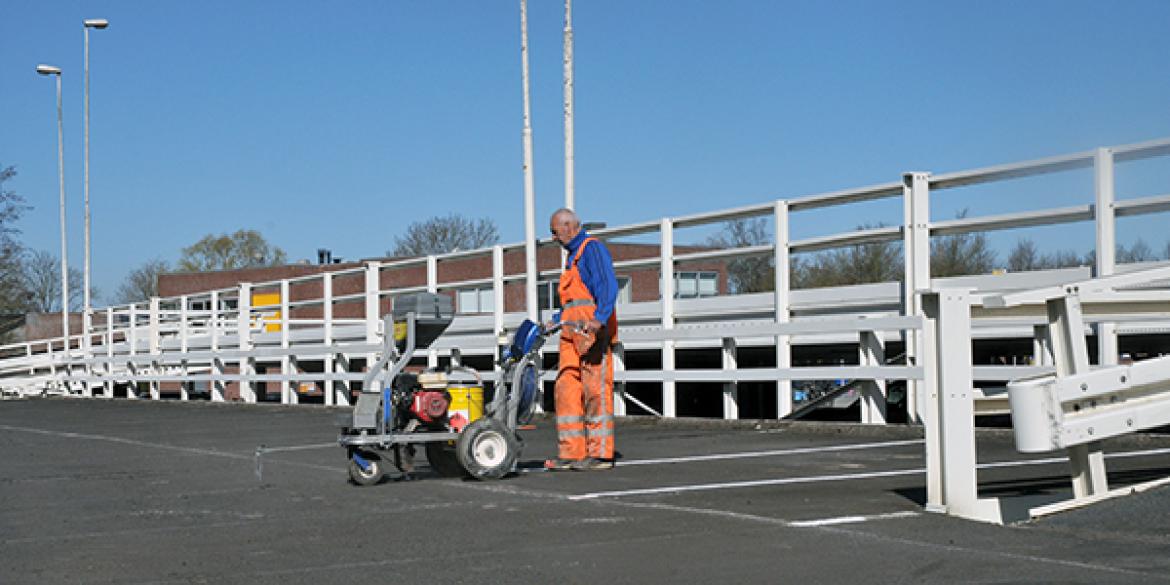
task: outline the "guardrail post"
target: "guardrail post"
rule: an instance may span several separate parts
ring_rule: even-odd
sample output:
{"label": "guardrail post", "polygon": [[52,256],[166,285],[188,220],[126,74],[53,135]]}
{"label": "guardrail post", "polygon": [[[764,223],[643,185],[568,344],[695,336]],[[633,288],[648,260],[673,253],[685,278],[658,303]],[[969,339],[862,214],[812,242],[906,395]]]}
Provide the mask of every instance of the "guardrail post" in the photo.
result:
{"label": "guardrail post", "polygon": [[[428,255],[426,267],[427,275],[427,291],[431,293],[438,293],[437,259],[434,255]],[[439,359],[437,349],[431,347],[427,352],[427,359],[428,367],[433,368],[438,366]]]}
{"label": "guardrail post", "polygon": [[254,348],[251,333],[251,283],[244,282],[239,284],[237,304],[238,313],[237,320],[237,330],[238,348],[241,352],[241,356],[238,361],[238,369],[241,376],[238,387],[241,399],[248,403],[255,403],[257,398],[255,381],[256,365],[255,358],[244,354]]}
{"label": "guardrail post", "polygon": [[[922,315],[922,309],[919,305],[918,291],[930,288],[930,252],[929,173],[916,172],[903,174],[903,193],[904,213],[903,236],[904,269],[903,290],[903,315]],[[922,333],[915,331],[904,331],[904,341],[907,365],[917,365],[922,363],[923,344]],[[921,422],[921,414],[919,406],[923,386],[917,380],[908,380],[906,394],[907,416],[909,422]]]}
{"label": "guardrail post", "polygon": [[322,274],[323,300],[323,342],[328,351],[324,359],[323,370],[327,377],[324,382],[326,396],[325,401],[327,405],[349,405],[349,385],[344,383],[338,385],[332,377],[336,375],[338,367],[337,360],[333,345],[334,341],[333,334],[334,325],[333,320],[334,309],[333,304],[333,273],[326,272]]}
{"label": "guardrail post", "polygon": [[56,379],[56,372],[57,372],[55,356],[53,346],[53,339],[50,338],[47,342],[47,353],[49,360],[49,367],[50,375],[55,382]]}
{"label": "guardrail post", "polygon": [[[223,360],[218,357],[213,357],[211,367],[211,373],[214,377],[210,384],[211,401],[216,402],[225,401],[226,385],[224,378],[226,368]],[[219,351],[220,329],[219,325],[220,315],[219,295],[218,291],[212,291],[210,298],[210,346],[213,354]]]}
{"label": "guardrail post", "polygon": [[[1090,368],[1079,297],[1074,293],[1068,293],[1062,297],[1046,301],[1048,320],[1048,339],[1051,344],[1057,377],[1090,372]],[[1071,470],[1074,497],[1078,499],[1105,493],[1108,489],[1101,441],[1094,441],[1067,449]]]}
{"label": "guardrail post", "polygon": [[[774,267],[774,317],[776,323],[787,323],[790,319],[790,245],[789,215],[788,202],[781,200],[774,203],[774,228],[775,232]],[[777,418],[783,418],[793,411],[792,389],[792,381],[788,379],[777,380]],[[776,349],[776,368],[781,369],[791,368],[791,337],[786,335],[779,335],[775,337]]]}
{"label": "guardrail post", "polygon": [[189,349],[189,301],[187,295],[181,295],[179,299],[179,338],[180,350],[182,357],[180,361],[180,369],[183,379],[180,383],[180,400],[185,401],[189,400],[191,387],[191,383],[188,379],[189,371],[189,365],[186,355]]}
{"label": "guardrail post", "polygon": [[[867,424],[885,424],[887,413],[887,382],[879,379],[861,381],[861,422]],[[872,331],[861,331],[859,341],[859,363],[863,366],[883,366],[885,361],[885,352],[884,341],[879,333]]]}
{"label": "guardrail post", "polygon": [[[504,262],[503,247],[497,244],[492,246],[492,254],[493,326],[492,333],[496,340],[493,344],[492,361],[496,387],[501,387],[503,370],[499,364],[499,360],[501,356],[501,345],[507,343],[504,321],[505,312],[504,269]],[[539,382],[543,389],[544,381]]]}
{"label": "guardrail post", "polygon": [[614,361],[614,412],[615,416],[625,416],[627,413],[627,405],[625,397],[626,384],[624,380],[625,362],[625,354],[624,345],[619,341],[612,347],[612,353]]}
{"label": "guardrail post", "polygon": [[[734,420],[739,418],[738,397],[738,383],[733,381],[723,383],[723,419]],[[735,371],[737,367],[737,350],[735,338],[722,338],[722,366],[724,371]]]}
{"label": "guardrail post", "polygon": [[[366,343],[373,344],[379,342],[378,329],[381,323],[380,309],[379,305],[380,297],[380,262],[371,261],[366,264],[365,277],[365,315]],[[375,353],[366,354],[366,369],[372,368],[377,361],[378,357]],[[369,391],[367,388],[362,390]],[[392,335],[393,331],[388,333]]]}
{"label": "guardrail post", "polygon": [[969,291],[959,289],[945,289],[922,294],[920,307],[926,319],[924,341],[929,341],[932,347],[923,347],[923,363],[927,395],[922,408],[926,437],[928,489],[926,509],[977,520],[1003,522],[999,501],[995,499],[979,499],[977,493],[977,464],[974,428],[974,411],[971,334],[971,300]]}
{"label": "guardrail post", "polygon": [[[660,227],[661,242],[660,249],[660,276],[662,304],[661,325],[663,330],[670,330],[674,328],[674,301],[675,291],[674,264],[673,223],[671,219],[663,218]],[[675,371],[675,341],[664,339],[662,347],[662,370],[666,377],[662,383],[662,412],[664,417],[672,418],[676,416],[676,383],[673,378]]]}
{"label": "guardrail post", "polygon": [[128,313],[129,317],[128,344],[128,354],[130,358],[127,363],[127,368],[130,374],[131,374],[127,389],[127,399],[138,399],[138,384],[137,380],[138,366],[132,359],[137,356],[138,330],[137,324],[138,318],[137,303],[130,303]]}
{"label": "guardrail post", "polygon": [[[1114,159],[1112,150],[1107,148],[1097,148],[1094,160],[1096,253],[1096,278],[1115,274],[1116,234],[1115,211],[1114,205],[1115,201]],[[1119,361],[1117,326],[1114,322],[1101,322],[1096,325],[1096,334],[1098,342],[1098,364],[1103,365],[1117,365]]]}
{"label": "guardrail post", "polygon": [[281,279],[280,284],[280,343],[283,351],[280,362],[280,370],[283,377],[280,383],[281,400],[283,404],[297,404],[299,398],[288,377],[292,375],[292,359],[287,350],[290,346],[290,310],[289,301],[290,285],[288,279]]}
{"label": "guardrail post", "polygon": [[[151,371],[154,376],[161,375],[161,369],[160,356],[161,352],[160,333],[160,297],[151,297],[149,303],[149,319],[148,324],[149,342],[149,351],[152,357],[151,362]],[[161,383],[156,380],[149,382],[150,395],[152,400],[159,400],[161,392]]]}
{"label": "guardrail post", "polygon": [[82,357],[86,364],[83,367],[84,379],[82,386],[82,390],[83,396],[88,398],[93,396],[92,377],[93,379],[92,344],[92,307],[85,307],[83,312],[82,335],[80,341],[80,349]]}
{"label": "guardrail post", "polygon": [[1048,337],[1048,329],[1046,325],[1033,325],[1033,365],[1044,366],[1049,366],[1053,365],[1053,358],[1051,348],[1051,342]]}
{"label": "guardrail post", "polygon": [[107,377],[103,384],[104,386],[104,396],[107,398],[112,398],[114,394],[114,384],[113,380],[114,366],[114,311],[112,307],[107,307],[106,312],[106,334],[105,338],[106,362],[104,370]]}

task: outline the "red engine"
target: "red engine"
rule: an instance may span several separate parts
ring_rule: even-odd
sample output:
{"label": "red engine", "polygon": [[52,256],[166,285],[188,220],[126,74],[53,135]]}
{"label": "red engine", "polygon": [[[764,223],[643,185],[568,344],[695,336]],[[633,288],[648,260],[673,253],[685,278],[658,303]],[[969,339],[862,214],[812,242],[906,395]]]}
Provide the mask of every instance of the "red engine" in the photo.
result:
{"label": "red engine", "polygon": [[446,417],[450,401],[446,391],[418,390],[413,395],[410,410],[421,422],[426,423],[442,422]]}

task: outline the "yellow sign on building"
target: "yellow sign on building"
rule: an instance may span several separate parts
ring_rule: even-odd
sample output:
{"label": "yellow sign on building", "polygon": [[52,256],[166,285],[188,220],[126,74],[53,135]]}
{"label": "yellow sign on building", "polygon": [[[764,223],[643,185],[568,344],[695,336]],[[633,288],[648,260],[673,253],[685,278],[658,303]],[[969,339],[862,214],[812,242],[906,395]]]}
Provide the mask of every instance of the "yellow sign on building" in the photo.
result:
{"label": "yellow sign on building", "polygon": [[251,302],[252,308],[261,307],[265,307],[259,310],[260,314],[260,319],[264,324],[264,332],[277,332],[281,331],[281,312],[278,308],[274,310],[270,306],[279,306],[281,302],[280,292],[267,292],[265,293],[253,293]]}

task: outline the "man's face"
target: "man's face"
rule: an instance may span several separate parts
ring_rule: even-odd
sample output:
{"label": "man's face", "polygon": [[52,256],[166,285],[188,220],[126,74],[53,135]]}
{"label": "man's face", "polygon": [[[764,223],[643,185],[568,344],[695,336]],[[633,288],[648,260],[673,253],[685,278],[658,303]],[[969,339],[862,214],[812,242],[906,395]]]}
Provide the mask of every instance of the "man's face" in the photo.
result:
{"label": "man's face", "polygon": [[557,215],[550,219],[550,232],[554,240],[563,245],[567,245],[576,235],[577,231],[576,227],[568,217],[564,215]]}

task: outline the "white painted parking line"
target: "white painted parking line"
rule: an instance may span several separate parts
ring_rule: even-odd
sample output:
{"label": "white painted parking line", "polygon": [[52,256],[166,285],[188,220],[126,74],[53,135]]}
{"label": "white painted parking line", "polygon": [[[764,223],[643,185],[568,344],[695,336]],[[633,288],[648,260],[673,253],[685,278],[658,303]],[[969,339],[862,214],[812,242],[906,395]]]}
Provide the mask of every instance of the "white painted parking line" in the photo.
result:
{"label": "white painted parking line", "polygon": [[[569,496],[570,500],[578,501],[604,498],[715,490],[837,481],[874,479],[875,478],[923,474],[927,471],[923,468],[832,475],[781,478],[715,483],[667,486],[624,490],[594,492]],[[1014,461],[992,462],[978,465],[979,469],[1055,464],[1066,464],[1068,460],[1062,457],[1056,458],[1035,459]],[[1106,458],[1120,458],[1169,454],[1170,448],[1138,451],[1106,454]]]}
{"label": "white painted parking line", "polygon": [[921,474],[925,473],[925,468],[863,473],[755,480],[719,483],[671,486],[613,491],[595,492],[570,496],[569,500],[585,500],[612,497],[646,495],[682,492],[741,488],[835,481],[873,479],[871,478]]}
{"label": "white painted parking line", "polygon": [[634,460],[621,460],[618,464],[622,466],[666,464],[735,459],[832,452],[894,447],[901,446],[923,444],[923,439],[871,443],[800,448],[717,454]]}
{"label": "white painted parking line", "polygon": [[863,516],[848,516],[802,521],[790,521],[789,525],[795,527],[816,527],[860,523],[869,521],[880,520],[904,518],[918,516],[919,512],[909,511],[898,512]]}

